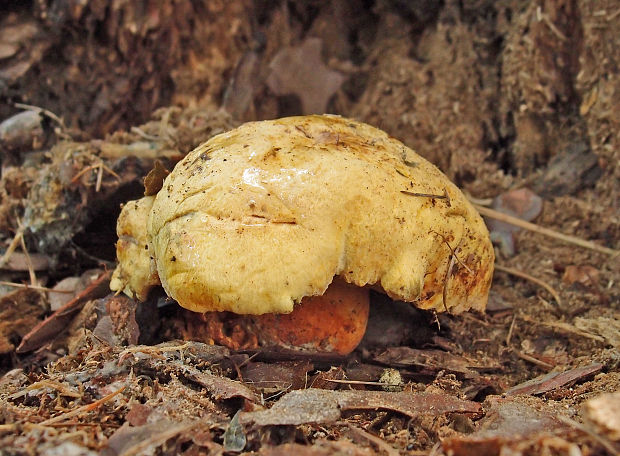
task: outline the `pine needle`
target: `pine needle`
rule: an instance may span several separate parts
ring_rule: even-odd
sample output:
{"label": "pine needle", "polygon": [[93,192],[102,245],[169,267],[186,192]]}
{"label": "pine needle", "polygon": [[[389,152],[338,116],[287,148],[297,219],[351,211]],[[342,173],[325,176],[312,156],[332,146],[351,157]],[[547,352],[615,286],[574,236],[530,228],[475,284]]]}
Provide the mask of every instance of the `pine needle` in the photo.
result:
{"label": "pine needle", "polygon": [[518,218],[480,205],[474,204],[474,206],[481,215],[501,221],[531,231],[568,243],[609,255],[616,256],[620,253],[620,251],[602,246],[575,236],[567,235],[523,220]]}
{"label": "pine needle", "polygon": [[25,257],[28,269],[30,281],[31,286],[37,286],[38,284],[32,261],[31,260],[30,255],[26,247],[23,235],[20,238],[21,247]]}
{"label": "pine needle", "polygon": [[50,418],[38,424],[44,426],[76,416],[81,414],[81,413],[93,410],[111,399],[126,389],[125,385],[116,391],[94,402],[80,407],[72,411]]}
{"label": "pine needle", "polygon": [[531,275],[517,269],[511,267],[505,266],[499,264],[495,264],[495,269],[499,271],[507,273],[524,279],[532,282],[540,286],[549,292],[555,300],[559,307],[561,305],[561,301],[560,297],[558,293],[555,289],[545,282]]}
{"label": "pine needle", "polygon": [[56,290],[51,288],[35,285],[31,285],[13,282],[4,281],[0,281],[0,285],[5,286],[20,288],[33,289],[33,290],[49,292],[53,293],[68,294],[74,293],[74,291],[68,290]]}
{"label": "pine needle", "polygon": [[20,243],[24,232],[23,227],[20,226],[16,232],[11,242],[3,255],[0,259],[0,267],[3,267],[8,261]]}

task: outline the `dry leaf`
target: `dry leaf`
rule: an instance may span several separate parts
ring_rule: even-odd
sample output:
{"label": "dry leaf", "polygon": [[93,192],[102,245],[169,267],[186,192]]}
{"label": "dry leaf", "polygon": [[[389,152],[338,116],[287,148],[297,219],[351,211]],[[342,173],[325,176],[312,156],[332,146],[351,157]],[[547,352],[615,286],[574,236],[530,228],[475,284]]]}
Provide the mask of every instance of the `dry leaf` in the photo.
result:
{"label": "dry leaf", "polygon": [[164,178],[171,172],[164,166],[160,160],[156,160],[153,168],[147,175],[144,179],[144,185],[145,189],[144,196],[151,196],[156,194],[162,189]]}
{"label": "dry leaf", "polygon": [[267,86],[277,95],[297,95],[301,101],[303,114],[322,114],[326,112],[328,101],[340,87],[345,78],[339,72],[329,69],[323,62],[321,55],[322,41],[318,38],[308,38],[299,46],[285,48],[278,52],[270,64],[271,72],[267,79]]}
{"label": "dry leaf", "polygon": [[566,268],[562,278],[563,282],[567,284],[579,283],[586,286],[592,286],[597,288],[599,283],[599,270],[593,267],[586,265],[568,265]]}

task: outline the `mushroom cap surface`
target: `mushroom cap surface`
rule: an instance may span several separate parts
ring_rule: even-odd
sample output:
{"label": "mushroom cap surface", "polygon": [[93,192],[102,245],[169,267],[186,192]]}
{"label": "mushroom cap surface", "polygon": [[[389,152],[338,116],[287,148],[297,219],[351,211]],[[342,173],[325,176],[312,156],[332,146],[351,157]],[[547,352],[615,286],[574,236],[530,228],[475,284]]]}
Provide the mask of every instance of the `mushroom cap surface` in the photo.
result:
{"label": "mushroom cap surface", "polygon": [[231,131],[215,136],[188,154],[167,177],[151,208],[148,224],[148,237],[163,288],[182,306],[195,311],[230,311],[240,314],[288,313],[305,296],[322,295],[336,275],[357,286],[374,286],[395,299],[413,302],[419,307],[458,312],[472,308],[481,310],[485,307],[493,269],[494,255],[488,232],[480,216],[456,186],[433,165],[384,132],[363,123],[337,116],[315,115],[247,123]]}
{"label": "mushroom cap surface", "polygon": [[116,246],[118,265],[111,278],[110,287],[113,291],[123,291],[129,296],[142,302],[146,299],[151,288],[160,284],[156,268],[150,250],[146,225],[155,197],[147,196],[138,200],[130,201],[124,204],[117,222],[117,231],[118,239]]}

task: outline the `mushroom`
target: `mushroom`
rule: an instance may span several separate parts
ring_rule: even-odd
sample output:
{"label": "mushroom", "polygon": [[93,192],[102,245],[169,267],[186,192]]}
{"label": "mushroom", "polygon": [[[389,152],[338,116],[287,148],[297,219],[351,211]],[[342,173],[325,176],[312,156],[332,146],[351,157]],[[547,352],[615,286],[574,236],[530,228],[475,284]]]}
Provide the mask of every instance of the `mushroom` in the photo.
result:
{"label": "mushroom", "polygon": [[[126,204],[119,219],[118,265],[110,288],[143,299],[156,282],[153,278],[154,269],[166,293],[184,307],[195,312],[231,312],[248,316],[259,343],[350,353],[362,338],[368,314],[368,288],[377,289],[394,299],[410,302],[420,308],[457,313],[470,309],[485,310],[493,270],[494,254],[487,230],[481,218],[462,193],[436,167],[381,130],[353,120],[331,115],[314,115],[248,123],[214,137],[188,154],[170,173],[153,201]],[[127,227],[130,211],[143,221]],[[132,229],[136,243],[123,241]],[[127,246],[142,245],[128,253]]]}

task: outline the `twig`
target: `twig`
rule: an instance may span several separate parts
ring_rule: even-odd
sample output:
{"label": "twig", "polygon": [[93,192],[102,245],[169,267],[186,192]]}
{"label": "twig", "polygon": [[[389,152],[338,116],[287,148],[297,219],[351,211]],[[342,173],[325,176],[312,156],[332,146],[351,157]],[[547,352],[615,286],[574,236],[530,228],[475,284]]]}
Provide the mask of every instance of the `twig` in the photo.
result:
{"label": "twig", "polygon": [[[63,427],[67,426],[76,427],[91,427],[95,428],[102,427],[116,427],[116,425],[109,423],[84,423],[73,421],[61,423],[53,423],[47,426],[54,427]],[[68,434],[63,433],[63,437],[67,438]]]}
{"label": "twig", "polygon": [[149,140],[150,141],[164,141],[166,140],[162,138],[154,135],[149,134],[145,132],[141,129],[138,127],[134,126],[132,127],[131,127],[130,131],[140,136],[145,139]]}
{"label": "twig", "polygon": [[424,197],[436,199],[447,199],[447,195],[446,194],[442,195],[432,194],[413,192],[407,191],[405,190],[401,190],[400,193],[411,196],[420,197]]}
{"label": "twig", "polygon": [[[437,329],[440,333],[441,329],[441,324],[439,320],[437,312],[434,309],[432,310],[433,318],[432,322],[436,324],[437,325]],[[445,303],[444,304],[445,306]]]}
{"label": "twig", "polygon": [[397,168],[395,168],[395,171],[400,175],[408,179],[409,179],[409,176],[408,176]]}
{"label": "twig", "polygon": [[555,366],[540,360],[536,358],[516,350],[515,351],[515,352],[519,358],[549,370],[553,369]]}
{"label": "twig", "polygon": [[[264,401],[267,401],[272,400],[288,392],[292,387],[292,383],[288,383],[287,385],[275,393],[261,399],[263,401],[263,405],[264,405]],[[273,381],[276,382],[277,384],[277,381]]]}
{"label": "twig", "polygon": [[442,299],[445,311],[450,314],[447,304],[447,297],[448,283],[455,263],[456,255],[452,253],[449,261],[445,276],[444,276],[442,292]]}
{"label": "twig", "polygon": [[67,128],[62,119],[54,113],[46,109],[37,106],[21,103],[14,103],[14,106],[17,108],[36,112],[40,114],[43,114],[57,122],[63,131],[67,131]]}
{"label": "twig", "polygon": [[538,324],[570,333],[584,337],[604,343],[606,342],[605,338],[579,329],[570,324],[562,322],[543,322],[532,319],[522,314],[521,318],[531,323]]}
{"label": "twig", "polygon": [[193,344],[191,342],[187,342],[181,345],[158,347],[151,347],[139,346],[129,347],[123,350],[118,356],[118,364],[120,365],[128,355],[135,353],[142,352],[154,356],[158,357],[162,360],[166,358],[160,353],[178,351],[183,354],[185,349],[191,346]]}
{"label": "twig", "polygon": [[20,241],[22,250],[25,256],[29,274],[30,282],[31,286],[37,286],[38,282],[36,276],[30,256],[25,244],[24,237],[20,235]]}
{"label": "twig", "polygon": [[442,292],[442,298],[444,306],[445,311],[449,314],[449,310],[447,304],[447,294],[448,282],[451,276],[452,272],[456,259],[469,273],[473,274],[473,271],[460,260],[457,255],[462,239],[462,237],[459,243],[455,249],[452,249],[449,243],[443,235],[435,231],[431,230],[434,233],[441,237],[443,241],[447,246],[451,252],[450,258],[444,279],[443,287]]}
{"label": "twig", "polygon": [[256,358],[257,356],[261,354],[261,351],[257,351],[257,352],[253,354],[246,359],[238,365],[239,368],[243,367],[248,364]]}
{"label": "twig", "polygon": [[151,354],[155,352],[162,352],[182,351],[186,349],[192,345],[192,342],[187,342],[180,345],[175,345],[156,347],[148,347],[142,346],[130,347],[123,350],[119,355],[119,357],[126,354],[131,353],[142,352],[146,353]]}
{"label": "twig", "polygon": [[611,21],[617,18],[620,14],[620,9],[618,9],[618,10],[611,14],[606,18],[607,21]]}
{"label": "twig", "polygon": [[441,443],[439,440],[431,449],[429,454],[428,452],[428,456],[438,456],[440,453],[443,454],[440,449],[441,445]]}
{"label": "twig", "polygon": [[68,290],[57,290],[46,287],[35,285],[31,285],[12,282],[4,281],[0,281],[0,285],[13,287],[18,288],[22,288],[31,289],[39,291],[43,291],[55,293],[68,294],[74,293],[74,291]]}
{"label": "twig", "polygon": [[55,390],[59,392],[63,396],[68,397],[79,398],[83,395],[75,391],[70,390],[67,386],[63,385],[62,383],[51,380],[42,380],[29,385],[25,388],[7,397],[11,400],[21,397],[25,395],[30,391],[42,388],[50,388]]}
{"label": "twig", "polygon": [[118,180],[122,180],[120,176],[110,168],[103,163],[103,161],[99,161],[98,163],[88,166],[83,169],[79,172],[71,179],[71,183],[76,183],[79,179],[82,176],[89,171],[97,169],[96,191],[98,192],[101,186],[103,175],[103,171],[107,172],[113,176]]}
{"label": "twig", "polygon": [[0,259],[0,267],[3,267],[8,261],[13,253],[16,249],[20,242],[24,232],[24,229],[21,225],[16,232],[11,242],[3,255]]}
{"label": "twig", "polygon": [[487,327],[491,326],[489,323],[481,319],[476,317],[473,315],[469,313],[463,313],[461,316],[465,319],[470,320],[474,322],[483,326]]}
{"label": "twig", "polygon": [[387,383],[382,382],[364,381],[349,380],[331,379],[322,379],[329,382],[343,384],[360,385],[377,386],[381,387],[386,386],[394,386]]}
{"label": "twig", "polygon": [[448,193],[447,190],[444,190],[444,194],[442,195],[422,193],[406,191],[407,190],[401,190],[400,193],[410,196],[419,197],[424,197],[434,199],[445,199],[448,207],[451,207],[451,201]]}
{"label": "twig", "polygon": [[536,12],[537,16],[537,20],[544,22],[555,35],[562,41],[566,42],[568,39],[557,27],[551,20],[547,14],[543,13],[540,6],[538,6]]}
{"label": "twig", "polygon": [[499,264],[495,264],[495,269],[499,271],[503,272],[525,279],[534,283],[542,287],[550,293],[555,300],[558,306],[561,306],[561,300],[557,291],[545,282],[524,272],[517,269],[505,266]]}
{"label": "twig", "polygon": [[528,222],[518,218],[480,205],[474,204],[474,206],[481,215],[488,217],[544,235],[568,243],[609,255],[616,256],[620,254],[620,251],[602,246],[575,236],[566,235],[562,233]]}
{"label": "twig", "polygon": [[76,183],[82,175],[83,175],[87,172],[92,170],[96,168],[96,165],[91,165],[89,166],[84,168],[79,172],[71,179],[71,183]]}
{"label": "twig", "polygon": [[472,204],[487,207],[492,205],[494,199],[492,198],[477,198],[473,196],[468,193],[465,194],[467,198]]}
{"label": "twig", "polygon": [[26,389],[30,391],[40,388],[44,387],[48,387],[53,389],[59,392],[63,396],[67,397],[80,398],[81,394],[76,391],[70,390],[69,387],[59,382],[51,380],[42,380],[29,385]]}
{"label": "twig", "polygon": [[85,259],[89,260],[98,265],[103,267],[107,270],[110,269],[114,269],[116,265],[115,262],[105,260],[101,258],[98,258],[90,254],[81,247],[74,242],[72,240],[69,246]]}
{"label": "twig", "polygon": [[474,274],[474,272],[465,264],[458,258],[457,253],[459,249],[462,239],[462,237],[459,243],[455,249],[452,248],[446,239],[443,235],[433,230],[431,230],[431,232],[436,234],[441,237],[443,241],[447,246],[451,252],[452,255],[460,265],[464,267],[470,274]]}
{"label": "twig", "polygon": [[349,423],[346,423],[347,427],[352,431],[360,436],[365,438],[375,445],[381,450],[385,451],[389,456],[399,456],[400,452],[394,448],[382,439],[368,432]]}
{"label": "twig", "polygon": [[514,329],[516,321],[516,314],[514,314],[513,317],[508,333],[506,337],[506,346],[510,346],[510,343],[511,339]]}
{"label": "twig", "polygon": [[96,182],[95,191],[98,192],[99,192],[101,187],[103,176],[103,162],[101,162],[98,167],[97,177]]}
{"label": "twig", "polygon": [[93,410],[111,399],[125,390],[126,386],[124,386],[116,391],[94,402],[80,407],[72,411],[54,417],[37,424],[44,426],[76,416],[84,412]]}

